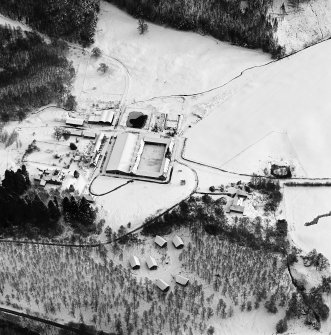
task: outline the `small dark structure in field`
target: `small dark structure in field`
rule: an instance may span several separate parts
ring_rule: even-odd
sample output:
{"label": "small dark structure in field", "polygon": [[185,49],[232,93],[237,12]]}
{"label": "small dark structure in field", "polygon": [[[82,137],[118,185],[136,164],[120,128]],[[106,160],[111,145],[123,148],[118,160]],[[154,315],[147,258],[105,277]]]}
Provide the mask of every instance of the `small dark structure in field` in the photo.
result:
{"label": "small dark structure in field", "polygon": [[271,174],[276,177],[279,178],[291,178],[292,176],[291,170],[289,166],[280,166],[276,164],[272,164],[271,167]]}

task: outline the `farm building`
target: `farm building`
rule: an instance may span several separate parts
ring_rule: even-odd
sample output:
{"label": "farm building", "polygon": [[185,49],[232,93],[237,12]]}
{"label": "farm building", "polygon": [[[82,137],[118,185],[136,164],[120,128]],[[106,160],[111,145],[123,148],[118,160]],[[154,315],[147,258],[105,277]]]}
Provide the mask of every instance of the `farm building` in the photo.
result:
{"label": "farm building", "polygon": [[83,126],[84,122],[84,119],[77,118],[73,118],[69,117],[66,119],[66,123],[67,125],[76,126]]}
{"label": "farm building", "polygon": [[132,255],[129,260],[130,265],[132,269],[139,269],[140,267],[140,262],[138,258],[139,257],[137,257],[133,255]]}
{"label": "farm building", "polygon": [[[82,130],[76,129],[70,129],[69,132],[71,136],[78,136],[78,137],[82,136]],[[67,130],[66,128],[65,130]]]}
{"label": "farm building", "polygon": [[232,198],[230,199],[225,207],[225,212],[228,213],[235,212],[233,213],[243,214],[245,209],[244,205],[244,201],[247,199],[248,195],[247,193],[239,189],[240,190],[237,189],[236,191],[232,192],[231,193]]}
{"label": "farm building", "polygon": [[106,171],[112,173],[131,173],[131,166],[133,162],[135,149],[136,149],[136,145],[138,140],[138,135],[131,133],[122,133],[117,136],[110,158],[107,165]]}
{"label": "farm building", "polygon": [[110,110],[104,110],[98,115],[91,115],[88,120],[88,123],[100,123],[110,125],[112,124],[114,117],[114,111],[109,109]]}
{"label": "farm building", "polygon": [[105,136],[106,135],[102,132],[98,135],[97,140],[95,146],[93,150],[94,155],[95,154],[100,150],[102,143],[103,140]]}
{"label": "farm building", "polygon": [[176,275],[175,279],[176,283],[181,284],[179,285],[186,286],[188,284],[189,280],[189,279],[180,275]]}
{"label": "farm building", "polygon": [[162,237],[157,235],[155,238],[155,243],[162,248],[163,246],[164,248],[167,244],[167,241],[163,238]]}
{"label": "farm building", "polygon": [[175,248],[179,249],[184,247],[184,243],[182,239],[177,235],[175,235],[172,241],[174,246],[175,246]]}
{"label": "farm building", "polygon": [[156,282],[157,287],[164,292],[167,292],[168,291],[170,287],[165,281],[161,279],[157,279]]}
{"label": "farm building", "polygon": [[150,270],[155,270],[157,269],[157,265],[156,261],[153,257],[149,256],[146,259],[146,261],[147,265]]}
{"label": "farm building", "polygon": [[83,137],[93,139],[95,139],[96,135],[97,134],[93,131],[88,130],[84,130],[83,133]]}

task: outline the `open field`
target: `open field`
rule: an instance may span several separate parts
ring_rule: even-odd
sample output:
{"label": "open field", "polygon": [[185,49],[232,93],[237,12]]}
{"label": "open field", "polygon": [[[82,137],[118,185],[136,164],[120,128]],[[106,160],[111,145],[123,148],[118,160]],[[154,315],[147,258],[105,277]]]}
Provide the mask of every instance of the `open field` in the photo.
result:
{"label": "open field", "polygon": [[305,251],[308,252],[314,248],[325,255],[331,262],[331,249],[330,245],[331,223],[331,217],[321,218],[317,224],[309,226],[304,226],[305,223],[311,221],[319,215],[327,213],[331,211],[331,187],[285,187],[284,195],[286,214],[289,225],[290,235],[295,243],[296,244]]}
{"label": "open field", "polygon": [[331,134],[329,130],[331,101],[329,97],[329,89],[331,82],[331,68],[327,66],[331,49],[331,41],[326,41],[291,57],[263,68],[253,70],[228,86],[227,90],[236,89],[236,94],[225,101],[221,101],[213,106],[209,115],[186,133],[188,140],[185,156],[194,160],[239,172],[251,173],[264,167],[268,161],[292,161],[296,167],[297,175],[303,175],[309,177],[330,177],[331,156],[327,154],[331,140]]}
{"label": "open field", "polygon": [[164,95],[184,93],[192,93],[210,88],[225,82],[239,73],[243,68],[267,62],[270,59],[268,55],[256,50],[249,50],[218,41],[212,38],[188,32],[181,32],[148,23],[149,28],[147,34],[142,36],[137,33],[137,20],[113,6],[105,2],[101,2],[101,10],[97,27],[96,40],[96,45],[107,54],[111,55],[119,59],[127,66],[131,76],[129,98],[137,100],[145,99],[157,95]]}
{"label": "open field", "polygon": [[[122,225],[126,227],[129,222],[131,222],[131,227],[134,228],[141,225],[145,219],[153,215],[156,215],[180,201],[189,196],[195,186],[195,177],[192,171],[186,167],[175,163],[173,175],[169,184],[161,184],[150,182],[135,181],[112,193],[102,196],[96,198],[96,204],[101,208],[106,220],[106,224],[116,231]],[[116,178],[101,176],[92,183],[92,191],[98,194],[104,193],[127,182],[129,179]],[[186,180],[185,185],[180,185],[180,180]]]}

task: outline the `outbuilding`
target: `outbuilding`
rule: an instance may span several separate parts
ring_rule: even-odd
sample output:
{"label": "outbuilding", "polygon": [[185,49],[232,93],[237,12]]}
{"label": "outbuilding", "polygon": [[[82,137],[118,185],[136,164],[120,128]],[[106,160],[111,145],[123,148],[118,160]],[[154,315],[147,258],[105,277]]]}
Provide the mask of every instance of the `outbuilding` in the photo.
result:
{"label": "outbuilding", "polygon": [[84,119],[76,118],[69,117],[66,119],[66,123],[67,125],[76,126],[83,126],[84,123]]}
{"label": "outbuilding", "polygon": [[129,260],[130,265],[132,269],[139,269],[140,267],[140,262],[138,258],[139,257],[137,257],[133,255],[132,255]]}
{"label": "outbuilding", "polygon": [[157,279],[156,282],[157,287],[161,290],[161,291],[166,292],[168,291],[170,287],[165,281],[161,279]]}
{"label": "outbuilding", "polygon": [[189,281],[189,279],[180,275],[176,275],[175,279],[176,283],[177,283],[183,286],[187,286],[187,285]]}
{"label": "outbuilding", "polygon": [[167,241],[163,238],[162,237],[157,235],[155,238],[155,243],[162,248],[166,246],[167,245]]}
{"label": "outbuilding", "polygon": [[153,257],[149,256],[146,259],[146,261],[147,265],[150,270],[155,270],[157,269],[157,265],[156,261]]}
{"label": "outbuilding", "polygon": [[175,246],[175,248],[179,249],[184,247],[184,243],[182,239],[177,235],[175,235],[172,241],[174,246]]}

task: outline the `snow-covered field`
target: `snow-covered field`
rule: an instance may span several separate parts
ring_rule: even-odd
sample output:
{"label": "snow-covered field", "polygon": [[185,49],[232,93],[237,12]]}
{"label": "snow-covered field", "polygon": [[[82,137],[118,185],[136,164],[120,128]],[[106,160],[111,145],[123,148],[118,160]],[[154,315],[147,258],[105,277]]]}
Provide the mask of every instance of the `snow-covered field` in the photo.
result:
{"label": "snow-covered field", "polygon": [[331,246],[330,242],[331,226],[331,217],[321,218],[316,225],[306,226],[304,224],[311,221],[319,215],[329,213],[331,210],[331,187],[285,187],[284,192],[284,196],[286,215],[289,225],[290,235],[296,245],[306,252],[308,252],[315,248],[319,252],[323,254],[331,261]]}
{"label": "snow-covered field", "polygon": [[331,41],[326,41],[291,57],[270,65],[250,71],[228,86],[227,90],[233,90],[237,92],[224,101],[220,99],[211,109],[212,113],[187,132],[188,139],[185,157],[201,162],[237,172],[246,173],[252,173],[264,168],[269,161],[286,162],[292,162],[295,166],[297,175],[312,177],[330,177],[331,156],[327,154],[331,140],[331,134],[329,130],[331,101],[329,88],[331,83],[331,68],[329,64],[331,48]]}
{"label": "snow-covered field", "polygon": [[[190,195],[196,184],[194,173],[189,168],[175,163],[173,175],[169,184],[163,184],[135,181],[119,189],[112,193],[107,194],[103,196],[96,197],[96,202],[101,209],[106,221],[106,226],[110,226],[116,232],[121,225],[126,227],[129,222],[131,223],[131,230],[142,224],[146,218],[162,213],[163,211],[179,202]],[[115,178],[103,176],[100,176],[93,182],[91,190],[97,194],[102,194],[119,186],[126,183],[128,179]],[[185,180],[185,185],[181,185],[181,180]]]}
{"label": "snow-covered field", "polygon": [[270,56],[260,51],[245,49],[221,42],[207,36],[201,36],[195,33],[177,31],[149,23],[148,33],[140,36],[137,30],[138,24],[137,20],[112,5],[101,1],[101,10],[97,27],[96,40],[95,44],[108,55],[118,58],[127,66],[131,76],[131,83],[129,97],[136,100],[146,99],[158,95],[164,95],[186,93],[193,93],[211,88],[225,82],[241,72],[245,67],[266,63],[270,60]]}

